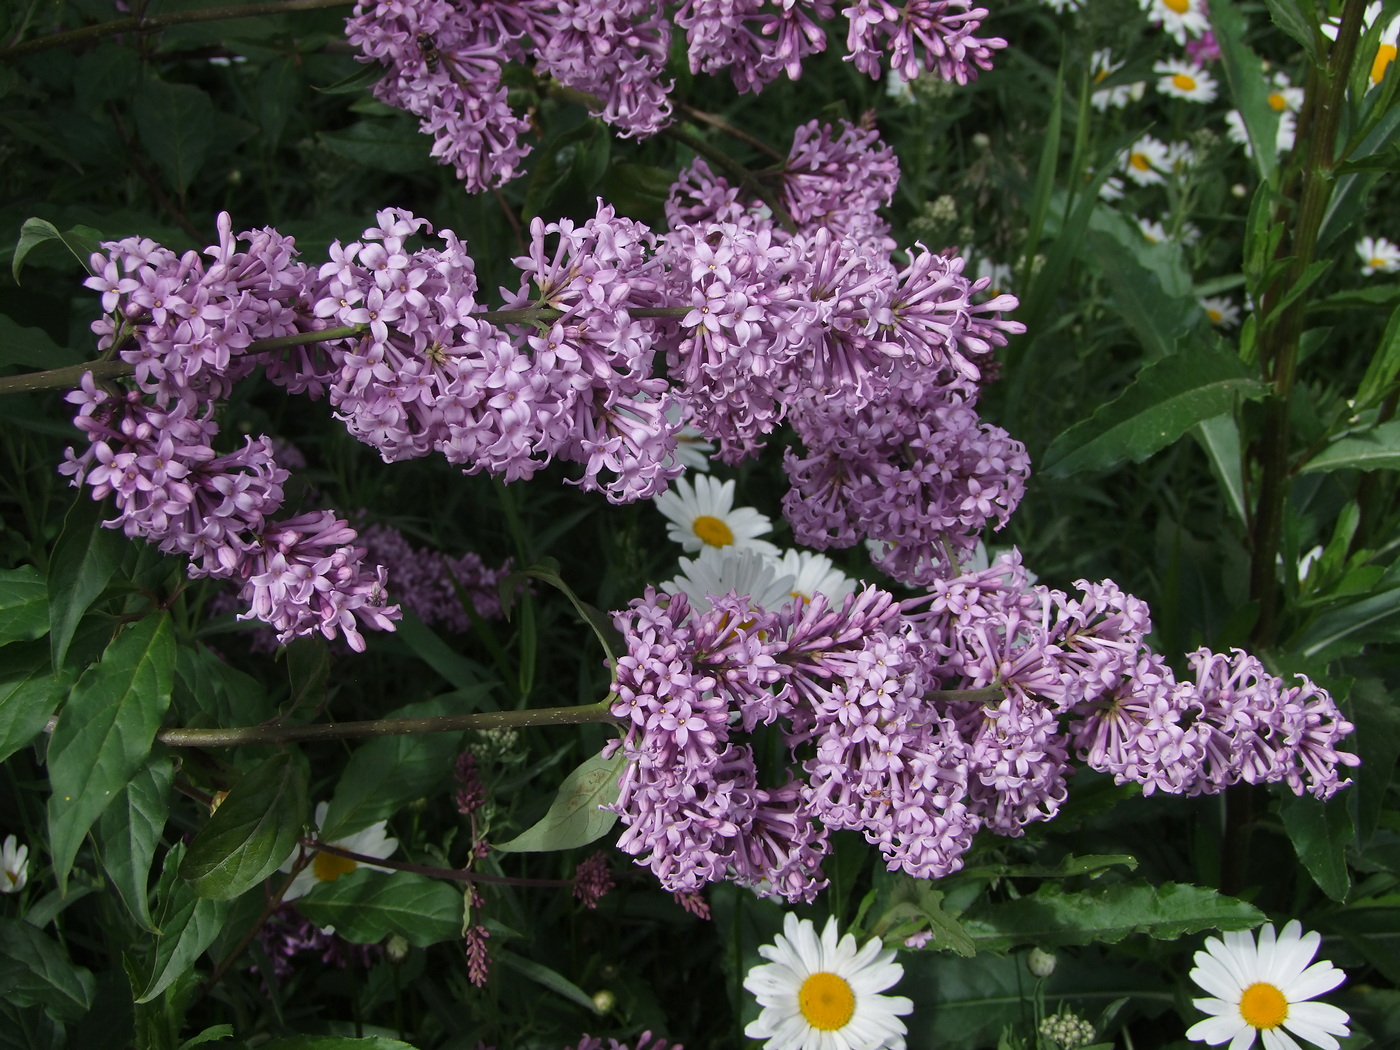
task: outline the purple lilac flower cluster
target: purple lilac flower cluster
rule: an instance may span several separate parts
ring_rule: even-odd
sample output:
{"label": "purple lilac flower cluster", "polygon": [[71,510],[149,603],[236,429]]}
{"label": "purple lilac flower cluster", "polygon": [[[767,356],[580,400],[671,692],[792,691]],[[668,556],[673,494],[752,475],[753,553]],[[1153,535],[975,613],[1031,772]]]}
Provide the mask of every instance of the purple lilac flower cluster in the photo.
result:
{"label": "purple lilac flower cluster", "polygon": [[[1066,797],[1072,756],[1124,784],[1182,794],[1214,793],[1236,782],[1283,784],[1324,799],[1346,784],[1339,770],[1359,761],[1339,746],[1352,729],[1327,692],[1300,675],[1290,686],[1242,651],[1226,657],[1203,649],[1187,657],[1195,680],[1181,683],[1143,640],[1151,628],[1147,606],[1110,582],[1077,582],[1078,595],[1031,584],[1014,551],[986,569],[934,580],[923,595],[902,602],[870,586],[832,608],[821,595],[769,611],[736,594],[710,597],[713,609],[698,612],[684,595],[647,594],[613,616],[629,647],[615,667],[613,712],[627,727],[621,746],[629,758],[615,807],[626,827],[618,843],[674,892],[694,892],[707,881],[730,880],[791,899],[810,900],[825,883],[820,868],[830,830],[855,829],[880,848],[889,868],[935,878],[958,869],[977,830],[1017,837],[1028,823],[1052,819]],[[775,724],[790,755],[780,787],[762,787],[751,736],[757,726]]]}
{"label": "purple lilac flower cluster", "polygon": [[472,625],[462,602],[469,601],[475,614],[485,620],[501,619],[500,581],[513,570],[510,558],[497,568],[489,568],[478,554],[469,551],[455,558],[430,548],[414,548],[398,530],[386,525],[374,525],[365,529],[359,540],[372,560],[385,566],[393,583],[392,592],[397,603],[430,626],[439,626],[452,633],[465,633]]}
{"label": "purple lilac flower cluster", "polygon": [[259,929],[258,934],[263,953],[271,963],[273,975],[281,981],[293,975],[296,969],[295,957],[305,954],[315,954],[322,965],[328,965],[343,969],[352,964],[366,970],[383,955],[383,947],[377,944],[351,944],[333,933],[324,932],[302,916],[292,906],[284,906],[277,909]]}
{"label": "purple lilac flower cluster", "polygon": [[[434,137],[433,155],[453,167],[470,192],[498,186],[516,176],[529,147],[521,142],[531,125],[510,106],[502,70],[515,62],[597,102],[595,113],[626,135],[649,136],[671,121],[670,82],[664,78],[673,25],[661,0],[360,0],[347,23],[347,36],[366,62],[378,62],[386,71],[374,89],[377,99],[418,116],[422,131]],[[826,49],[826,32],[819,23],[835,17],[836,5],[826,0],[687,0],[674,13],[675,24],[685,32],[691,72],[716,73],[727,68],[740,91],[755,92],[781,74],[798,79],[804,58]],[[991,66],[994,52],[1006,46],[1004,39],[974,36],[988,12],[966,0],[909,0],[900,7],[885,0],[857,0],[846,5],[848,61],[877,79],[886,63],[907,80],[926,72],[963,84]]]}
{"label": "purple lilac flower cluster", "polygon": [[265,357],[247,350],[256,342],[302,332],[306,269],[294,260],[293,242],[269,229],[241,234],[248,248],[240,251],[227,214],[218,221],[220,243],[205,250],[210,263],[194,251],[180,256],[151,242],[134,238],[103,244],[106,254],[93,254],[87,286],[102,292],[105,315],[93,324],[100,350],[111,351],[134,368],[135,390],[97,384],[89,372],[67,399],[78,407],[75,423],[90,443],[81,456],[70,448],[60,469],[99,500],[112,494],[119,514],[104,524],[190,558],[189,576],[237,580],[247,613],[275,628],[281,641],[316,631],[364,649],[359,624],[389,630],[400,611],[384,604],[384,568],[368,569],[355,531],[328,510],[278,519],[287,472],[277,464],[269,437],[247,438],[243,448],[222,456],[215,451],[218,402]]}
{"label": "purple lilac flower cluster", "polygon": [[[604,1038],[588,1036],[584,1034],[576,1046],[564,1050],[631,1050],[628,1045],[613,1038],[608,1038],[605,1043]],[[648,1030],[638,1035],[634,1050],[684,1050],[682,1044],[669,1042],[661,1037],[655,1036]]]}

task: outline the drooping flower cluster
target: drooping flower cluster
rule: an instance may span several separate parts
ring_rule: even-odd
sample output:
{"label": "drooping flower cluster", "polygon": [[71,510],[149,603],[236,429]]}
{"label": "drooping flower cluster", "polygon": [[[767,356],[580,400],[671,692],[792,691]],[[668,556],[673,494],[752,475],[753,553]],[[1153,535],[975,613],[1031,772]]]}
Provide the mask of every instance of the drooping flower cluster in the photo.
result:
{"label": "drooping flower cluster", "polygon": [[[510,106],[502,72],[508,64],[525,64],[589,104],[593,112],[626,135],[649,136],[670,123],[672,83],[664,76],[671,43],[672,21],[661,0],[360,0],[346,24],[347,38],[365,60],[385,68],[373,91],[378,99],[419,117],[421,131],[434,137],[433,155],[452,166],[471,193],[514,179],[530,148],[521,141],[531,125]],[[685,32],[691,72],[728,71],[740,91],[757,91],[781,74],[797,80],[805,58],[826,49],[826,32],[819,23],[835,17],[836,5],[829,0],[685,0],[674,13],[674,24]],[[993,53],[1007,45],[1005,39],[974,36],[988,12],[966,0],[909,0],[900,7],[885,0],[857,0],[846,5],[848,61],[878,80],[886,63],[908,81],[925,72],[962,84],[991,68]]]}
{"label": "drooping flower cluster", "polygon": [[240,251],[227,214],[219,216],[220,243],[206,250],[209,262],[193,251],[180,256],[149,241],[135,238],[104,244],[105,253],[94,254],[87,286],[102,292],[105,315],[92,324],[100,347],[134,367],[136,390],[100,388],[88,372],[67,399],[78,407],[75,423],[90,443],[81,456],[70,449],[60,470],[99,499],[112,495],[119,514],[104,524],[190,558],[189,575],[241,580],[240,596],[254,616],[274,627],[282,641],[318,630],[329,639],[342,635],[357,650],[365,647],[358,625],[390,630],[399,610],[384,604],[385,571],[365,567],[356,532],[329,510],[278,520],[287,472],[277,464],[269,437],[247,438],[243,448],[223,456],[215,451],[217,402],[264,359],[247,350],[257,341],[294,335],[307,329],[301,297],[307,277],[290,240],[269,229],[241,234],[249,247]]}
{"label": "drooping flower cluster", "polygon": [[[1014,551],[986,568],[934,580],[923,595],[902,602],[870,586],[833,603],[823,595],[794,598],[760,551],[705,551],[700,558],[726,562],[644,596],[613,616],[628,645],[615,667],[613,714],[625,723],[627,764],[615,807],[626,827],[618,846],[651,867],[667,890],[693,892],[707,881],[731,880],[792,899],[809,899],[825,884],[819,867],[832,829],[858,830],[879,847],[889,867],[926,878],[957,870],[976,830],[1019,836],[1027,823],[1052,819],[1066,797],[1071,755],[1125,783],[1176,793],[1218,792],[1233,782],[1281,783],[1324,799],[1345,784],[1338,768],[1357,764],[1339,745],[1351,729],[1328,694],[1302,676],[1290,687],[1242,652],[1228,658],[1202,649],[1188,657],[1196,681],[1182,685],[1143,641],[1151,626],[1147,606],[1111,583],[1079,581],[1077,596],[1031,583]],[[788,751],[783,768],[760,774],[754,733],[777,733]],[[710,579],[704,598],[691,598],[695,578]]]}

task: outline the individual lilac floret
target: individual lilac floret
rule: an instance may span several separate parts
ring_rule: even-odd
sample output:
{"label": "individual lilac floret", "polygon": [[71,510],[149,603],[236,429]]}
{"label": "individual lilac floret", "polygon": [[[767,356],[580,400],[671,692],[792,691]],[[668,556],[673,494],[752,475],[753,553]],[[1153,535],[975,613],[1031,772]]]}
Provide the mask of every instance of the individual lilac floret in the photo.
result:
{"label": "individual lilac floret", "polygon": [[981,38],[974,36],[989,11],[971,6],[970,0],[908,0],[901,8],[885,0],[859,0],[843,11],[850,24],[847,40],[847,60],[877,80],[883,75],[882,51],[889,51],[889,67],[908,81],[916,80],[923,72],[933,73],[945,80],[964,84],[992,66],[992,54],[1008,45],[1003,38]]}

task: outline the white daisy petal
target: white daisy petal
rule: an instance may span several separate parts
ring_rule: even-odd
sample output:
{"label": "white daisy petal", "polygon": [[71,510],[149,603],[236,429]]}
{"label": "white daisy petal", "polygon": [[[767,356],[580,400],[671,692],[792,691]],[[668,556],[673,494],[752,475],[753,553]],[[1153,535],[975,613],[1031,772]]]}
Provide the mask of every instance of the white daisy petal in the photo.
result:
{"label": "white daisy petal", "polygon": [[[745,1030],[751,1038],[768,1038],[763,1050],[904,1050],[907,1028],[898,1018],[913,1011],[911,999],[878,994],[898,981],[903,972],[891,952],[875,940],[859,946],[851,934],[841,935],[834,919],[829,919],[819,934],[813,923],[789,913],[784,920],[784,933],[775,938],[775,945],[760,947],[760,955],[768,959],[783,958],[792,964],[780,967],[775,963],[751,968],[743,984],[756,998],[763,1011]],[[787,983],[778,995],[773,982],[779,978]]]}
{"label": "white daisy petal", "polygon": [[1210,1017],[1193,1025],[1186,1033],[1187,1038],[1194,1041],[1202,1041],[1212,1045],[1219,1045],[1237,1036],[1240,1032],[1249,1030],[1238,1017],[1237,1010],[1230,1016]]}

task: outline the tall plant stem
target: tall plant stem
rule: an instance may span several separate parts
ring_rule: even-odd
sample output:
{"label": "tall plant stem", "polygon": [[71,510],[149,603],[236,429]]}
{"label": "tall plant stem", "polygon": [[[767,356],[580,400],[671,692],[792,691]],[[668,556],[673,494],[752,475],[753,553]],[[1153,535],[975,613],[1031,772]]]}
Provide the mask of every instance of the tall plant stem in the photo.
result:
{"label": "tall plant stem", "polygon": [[[1280,600],[1276,565],[1289,480],[1290,406],[1307,297],[1300,296],[1270,317],[1314,262],[1319,234],[1333,187],[1337,135],[1351,67],[1359,38],[1366,0],[1346,0],[1339,32],[1325,68],[1316,70],[1300,117],[1298,140],[1307,144],[1301,171],[1283,187],[1282,199],[1274,212],[1274,223],[1284,231],[1275,252],[1275,260],[1291,259],[1285,270],[1264,289],[1260,302],[1259,361],[1272,390],[1264,406],[1264,421],[1258,448],[1260,484],[1254,519],[1250,591],[1260,610],[1250,639],[1257,648],[1268,648],[1275,642]],[[1298,184],[1296,214],[1290,210],[1294,182]]]}
{"label": "tall plant stem", "polygon": [[406,735],[481,729],[508,728],[614,722],[608,700],[596,704],[570,707],[504,711],[417,718],[401,718],[294,726],[264,725],[227,728],[166,728],[157,733],[156,740],[173,747],[225,747],[276,744],[307,741]]}
{"label": "tall plant stem", "polygon": [[354,0],[270,0],[266,2],[217,8],[171,12],[146,16],[136,16],[100,23],[25,41],[0,49],[0,61],[8,61],[45,50],[83,44],[118,34],[152,32],[175,25],[270,15],[292,12],[349,6]]}

